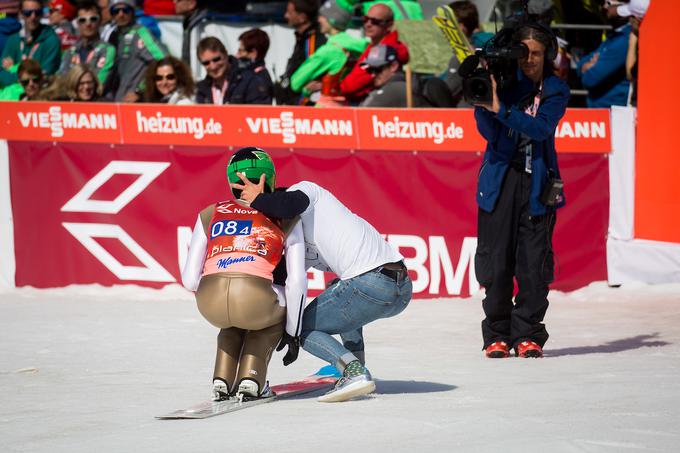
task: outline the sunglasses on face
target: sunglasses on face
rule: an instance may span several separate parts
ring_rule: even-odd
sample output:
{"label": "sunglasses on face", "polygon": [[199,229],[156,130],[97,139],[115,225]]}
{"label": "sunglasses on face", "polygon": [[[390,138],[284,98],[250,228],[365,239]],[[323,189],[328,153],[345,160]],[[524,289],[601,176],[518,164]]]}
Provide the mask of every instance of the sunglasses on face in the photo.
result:
{"label": "sunglasses on face", "polygon": [[211,63],[216,63],[222,60],[223,57],[221,56],[216,56],[211,59],[207,60],[202,60],[201,63],[203,66],[207,66]]}
{"label": "sunglasses on face", "polygon": [[176,79],[176,75],[174,74],[168,74],[166,75],[155,75],[154,77],[154,81],[158,82],[163,80],[167,80],[172,81]]}
{"label": "sunglasses on face", "polygon": [[25,9],[27,10],[22,10],[22,15],[27,18],[32,16],[33,15],[40,17],[42,16],[42,9]]}
{"label": "sunglasses on face", "polygon": [[363,16],[362,20],[364,24],[370,23],[371,24],[375,26],[384,26],[390,23],[390,20],[379,19],[368,16]]}
{"label": "sunglasses on face", "polygon": [[132,14],[134,9],[129,6],[125,6],[121,7],[118,7],[109,9],[112,16],[116,16],[121,13],[126,14]]}
{"label": "sunglasses on face", "polygon": [[77,18],[77,22],[79,25],[83,25],[87,23],[88,22],[93,24],[97,23],[100,19],[100,17],[96,15],[92,16],[81,16]]}
{"label": "sunglasses on face", "polygon": [[383,65],[383,66],[376,67],[372,67],[370,66],[365,69],[366,72],[370,74],[375,75],[381,72],[387,65]]}
{"label": "sunglasses on face", "polygon": [[32,82],[36,84],[38,84],[40,80],[40,77],[31,77],[27,78],[24,78],[20,79],[20,82],[23,87],[25,87],[29,85]]}

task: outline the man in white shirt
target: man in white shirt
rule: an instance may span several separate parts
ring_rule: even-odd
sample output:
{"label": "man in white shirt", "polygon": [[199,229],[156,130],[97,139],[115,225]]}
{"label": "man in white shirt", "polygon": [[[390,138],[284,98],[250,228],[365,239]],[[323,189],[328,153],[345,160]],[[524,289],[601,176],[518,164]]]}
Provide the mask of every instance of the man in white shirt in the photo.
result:
{"label": "man in white shirt", "polygon": [[[327,190],[312,182],[300,182],[283,191],[264,193],[264,178],[257,185],[242,177],[243,184],[232,184],[232,188],[242,190],[241,199],[266,215],[286,219],[300,215],[306,247],[306,266],[335,273],[339,278],[308,305],[304,312],[300,340],[303,349],[335,366],[343,375],[333,390],[320,397],[318,401],[329,402],[342,401],[372,392],[376,386],[363,362],[364,350],[362,327],[375,320],[395,316],[406,308],[412,296],[412,284],[401,255],[387,242],[373,226],[352,212]],[[340,335],[343,340],[342,344],[331,335]],[[297,339],[283,337],[294,345]]]}

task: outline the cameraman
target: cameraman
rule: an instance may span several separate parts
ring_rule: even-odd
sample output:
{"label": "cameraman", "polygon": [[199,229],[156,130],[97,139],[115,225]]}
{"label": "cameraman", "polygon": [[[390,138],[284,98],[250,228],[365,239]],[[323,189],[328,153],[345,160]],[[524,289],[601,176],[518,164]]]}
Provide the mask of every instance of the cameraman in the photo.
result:
{"label": "cameraman", "polygon": [[[517,76],[507,89],[499,90],[492,76],[493,98],[491,104],[475,104],[475,117],[480,134],[486,139],[487,145],[478,179],[477,199],[478,207],[478,243],[475,261],[476,278],[486,291],[483,307],[486,317],[481,323],[485,354],[491,358],[508,357],[512,346],[519,357],[543,357],[542,349],[549,336],[542,321],[548,307],[548,286],[553,279],[552,237],[556,219],[555,210],[565,204],[560,189],[549,191],[553,187],[561,187],[555,144],[555,129],[566,110],[569,94],[568,85],[553,74],[552,59],[557,51],[555,39],[550,30],[538,25],[528,24],[520,27],[512,36],[514,43],[523,43],[529,48],[528,56],[519,60]],[[517,280],[518,292],[513,306],[513,277]]]}

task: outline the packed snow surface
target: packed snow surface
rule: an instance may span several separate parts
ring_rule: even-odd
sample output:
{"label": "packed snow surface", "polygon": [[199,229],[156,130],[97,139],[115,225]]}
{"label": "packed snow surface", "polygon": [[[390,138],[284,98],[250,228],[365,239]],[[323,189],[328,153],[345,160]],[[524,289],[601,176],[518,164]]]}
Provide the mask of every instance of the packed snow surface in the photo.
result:
{"label": "packed snow surface", "polygon": [[[552,293],[546,323],[551,336],[543,359],[485,359],[480,348],[481,294],[465,299],[414,300],[402,315],[366,326],[367,364],[377,381],[376,393],[354,402],[319,404],[314,395],[276,402],[204,420],[157,421],[154,416],[194,404],[209,396],[217,330],[200,317],[191,294],[174,285],[161,290],[126,287],[79,286],[53,290],[19,289],[0,292],[0,450],[4,452],[298,452],[680,452],[680,285],[629,285],[616,289],[597,282],[574,293]],[[284,368],[281,353],[274,355],[268,376],[272,383],[283,383],[310,374],[325,364],[303,351],[298,361]]]}

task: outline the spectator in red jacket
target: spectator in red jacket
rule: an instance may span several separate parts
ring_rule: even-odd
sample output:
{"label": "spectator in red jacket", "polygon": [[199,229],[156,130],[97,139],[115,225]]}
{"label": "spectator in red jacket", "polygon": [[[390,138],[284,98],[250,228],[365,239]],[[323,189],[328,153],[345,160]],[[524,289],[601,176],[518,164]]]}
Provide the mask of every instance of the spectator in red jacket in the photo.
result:
{"label": "spectator in red jacket", "polygon": [[394,23],[394,16],[392,10],[385,4],[378,3],[372,6],[363,18],[365,36],[371,40],[370,44],[361,55],[353,69],[343,80],[340,85],[341,91],[350,102],[357,103],[362,101],[374,87],[373,80],[374,76],[368,72],[362,67],[362,63],[367,57],[373,47],[379,45],[386,45],[394,48],[397,53],[397,59],[402,66],[410,60],[407,46],[398,40],[398,31],[392,30]]}

